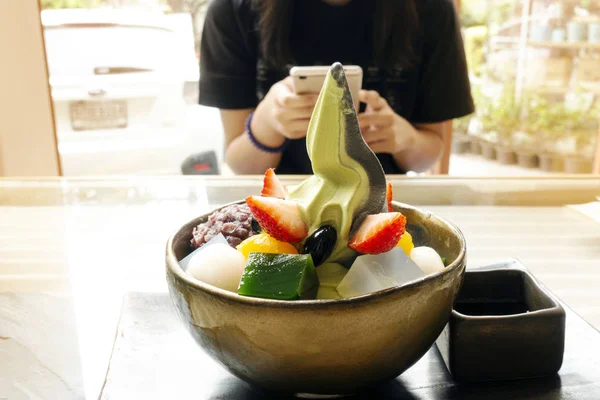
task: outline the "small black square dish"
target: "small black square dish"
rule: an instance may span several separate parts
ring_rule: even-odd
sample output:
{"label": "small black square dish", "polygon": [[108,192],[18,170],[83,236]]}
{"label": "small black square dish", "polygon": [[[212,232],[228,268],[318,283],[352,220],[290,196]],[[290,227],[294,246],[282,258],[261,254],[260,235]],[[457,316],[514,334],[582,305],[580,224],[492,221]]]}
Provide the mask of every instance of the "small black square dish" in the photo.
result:
{"label": "small black square dish", "polygon": [[491,267],[466,271],[463,285],[457,299],[449,321],[436,343],[444,361],[454,380],[460,382],[472,382],[509,379],[521,379],[556,374],[562,365],[565,335],[565,311],[553,295],[548,291],[518,262],[512,261]]}

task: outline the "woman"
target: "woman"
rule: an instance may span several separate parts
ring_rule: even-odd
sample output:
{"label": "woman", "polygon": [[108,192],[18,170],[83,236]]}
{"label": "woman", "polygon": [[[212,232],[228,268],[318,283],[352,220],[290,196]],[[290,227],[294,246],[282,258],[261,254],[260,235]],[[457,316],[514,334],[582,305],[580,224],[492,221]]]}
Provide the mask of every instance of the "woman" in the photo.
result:
{"label": "woman", "polygon": [[364,75],[360,101],[365,104],[358,118],[365,141],[377,155],[386,173],[391,174],[426,170],[436,162],[443,148],[443,122],[474,112],[460,30],[452,0],[214,0],[207,12],[201,44],[200,104],[220,108],[225,135],[227,164],[237,173],[262,174],[267,168],[276,167],[277,173],[311,174],[312,170],[305,146],[305,136],[317,95],[296,95],[293,91],[289,70],[292,66],[329,65],[337,61],[347,65],[361,65]]}

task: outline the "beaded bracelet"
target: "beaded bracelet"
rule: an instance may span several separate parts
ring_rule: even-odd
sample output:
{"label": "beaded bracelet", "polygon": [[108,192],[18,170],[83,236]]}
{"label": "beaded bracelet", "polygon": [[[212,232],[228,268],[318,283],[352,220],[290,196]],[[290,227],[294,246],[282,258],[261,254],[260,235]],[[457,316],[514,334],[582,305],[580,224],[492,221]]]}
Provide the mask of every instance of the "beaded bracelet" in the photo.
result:
{"label": "beaded bracelet", "polygon": [[286,149],[289,144],[289,140],[286,138],[284,142],[281,146],[277,147],[269,147],[264,145],[257,140],[253,134],[251,128],[251,123],[254,113],[250,113],[247,118],[245,122],[245,132],[248,136],[250,140],[253,144],[256,147],[260,150],[269,153],[281,153]]}

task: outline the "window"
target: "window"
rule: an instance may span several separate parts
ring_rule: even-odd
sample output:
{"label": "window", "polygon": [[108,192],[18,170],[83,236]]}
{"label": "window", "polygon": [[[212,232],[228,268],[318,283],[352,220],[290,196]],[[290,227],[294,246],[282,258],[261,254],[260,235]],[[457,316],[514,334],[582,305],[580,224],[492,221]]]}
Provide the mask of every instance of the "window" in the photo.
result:
{"label": "window", "polygon": [[537,175],[552,172],[591,173],[594,157],[600,157],[599,129],[600,111],[600,0],[463,0],[461,13],[466,51],[477,110],[475,116],[455,122],[454,149],[450,171],[460,175],[494,171],[500,174]]}
{"label": "window", "polygon": [[[222,130],[218,110],[197,106],[199,39],[207,0],[44,0],[43,23],[60,153],[64,175],[149,174],[180,174],[186,158],[195,157],[189,169],[192,173],[216,172],[223,153]],[[593,158],[600,158],[600,127],[600,0],[456,0],[460,16],[466,53],[477,111],[474,115],[454,121],[450,175],[543,175],[549,173],[591,173]]]}
{"label": "window", "polygon": [[48,0],[43,2],[42,20],[60,156],[64,175],[157,174],[181,174],[183,162],[192,155],[205,167],[201,172],[216,172],[222,151],[222,133],[217,111],[197,106],[199,70],[198,51],[199,29],[206,0],[159,1],[71,0]]}

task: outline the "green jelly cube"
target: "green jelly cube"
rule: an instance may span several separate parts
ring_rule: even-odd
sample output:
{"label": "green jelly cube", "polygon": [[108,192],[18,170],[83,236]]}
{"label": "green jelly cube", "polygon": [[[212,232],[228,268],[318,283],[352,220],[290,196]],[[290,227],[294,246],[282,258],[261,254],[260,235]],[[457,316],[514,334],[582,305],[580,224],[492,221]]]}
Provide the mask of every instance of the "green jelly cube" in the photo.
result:
{"label": "green jelly cube", "polygon": [[319,286],[319,282],[311,256],[307,254],[282,254],[260,253],[250,253],[238,289],[238,294],[248,296],[282,300],[315,299]]}

